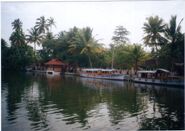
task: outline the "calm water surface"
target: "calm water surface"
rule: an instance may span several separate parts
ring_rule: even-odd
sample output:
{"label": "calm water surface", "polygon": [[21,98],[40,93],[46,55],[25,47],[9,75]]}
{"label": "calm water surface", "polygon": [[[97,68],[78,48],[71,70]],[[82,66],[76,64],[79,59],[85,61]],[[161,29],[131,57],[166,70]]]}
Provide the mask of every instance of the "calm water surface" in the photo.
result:
{"label": "calm water surface", "polygon": [[46,131],[72,131],[70,130],[79,131],[83,130],[98,131],[127,130],[152,129],[184,129],[184,89],[175,87],[153,86],[141,84],[136,84],[124,82],[103,80],[99,80],[76,77],[54,77],[36,74],[6,73],[2,73],[2,98],[1,102],[2,116],[2,131],[33,131],[37,130]]}

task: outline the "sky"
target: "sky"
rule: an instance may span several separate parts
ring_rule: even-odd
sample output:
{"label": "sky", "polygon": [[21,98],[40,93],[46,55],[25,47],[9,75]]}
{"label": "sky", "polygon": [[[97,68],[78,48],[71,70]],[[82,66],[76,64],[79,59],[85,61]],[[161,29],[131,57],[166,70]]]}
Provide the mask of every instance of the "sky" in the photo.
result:
{"label": "sky", "polygon": [[[41,16],[45,16],[46,18],[53,17],[56,23],[56,27],[51,28],[55,35],[56,34],[63,30],[67,31],[71,28],[75,26],[81,28],[89,26],[93,29],[93,34],[96,39],[100,39],[99,43],[104,43],[105,47],[108,47],[111,41],[115,27],[121,25],[127,29],[130,33],[128,37],[131,43],[138,43],[143,44],[142,37],[143,39],[144,33],[142,27],[147,17],[158,15],[160,17],[167,23],[168,23],[172,15],[177,15],[177,20],[179,23],[181,19],[185,17],[185,0],[169,1],[133,1],[101,2],[1,2],[1,38],[4,38],[9,44],[9,38],[12,32],[12,28],[11,24],[15,19],[19,18],[23,23],[23,29],[26,35],[28,33],[27,30],[34,26],[37,18]],[[182,31],[185,32],[185,20],[182,23]]]}

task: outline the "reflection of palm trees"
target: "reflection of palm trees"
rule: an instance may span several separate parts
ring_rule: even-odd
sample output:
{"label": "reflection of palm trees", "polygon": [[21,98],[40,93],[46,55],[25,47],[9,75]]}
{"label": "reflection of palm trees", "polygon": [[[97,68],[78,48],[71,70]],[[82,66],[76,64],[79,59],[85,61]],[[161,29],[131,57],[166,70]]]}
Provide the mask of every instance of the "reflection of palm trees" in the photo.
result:
{"label": "reflection of palm trees", "polygon": [[[151,88],[149,87],[140,87],[133,84],[126,84],[114,81],[109,81],[89,79],[83,79],[74,77],[66,78],[62,78],[58,77],[48,78],[45,76],[36,76],[32,78],[28,78],[24,76],[17,77],[17,73],[15,77],[7,77],[10,84],[8,88],[10,94],[8,94],[7,99],[9,104],[7,109],[13,114],[9,114],[9,116],[15,117],[16,112],[19,107],[17,108],[17,103],[20,103],[22,99],[24,100],[21,105],[25,106],[26,111],[27,115],[23,116],[29,119],[31,123],[31,127],[34,129],[48,129],[54,122],[63,121],[67,125],[69,124],[70,126],[80,124],[81,128],[86,129],[90,127],[92,123],[95,124],[98,122],[93,123],[92,120],[97,120],[96,117],[102,115],[101,119],[102,118],[106,117],[106,122],[102,124],[110,124],[110,123],[114,126],[122,124],[123,120],[127,121],[129,119],[135,119],[135,124],[140,124],[140,129],[159,129],[158,126],[162,129],[183,129],[183,109],[183,104],[182,100],[183,96],[182,90],[173,89],[161,87],[162,88],[156,87]],[[48,83],[55,83],[49,85]],[[14,83],[17,81],[19,83]],[[94,87],[93,82],[95,85]],[[157,115],[160,114],[161,116]]]}
{"label": "reflection of palm trees", "polygon": [[[21,100],[23,93],[24,95],[24,91],[26,87],[30,85],[31,81],[29,80],[31,79],[26,76],[19,73],[14,73],[10,72],[10,73],[6,72],[6,74],[2,74],[2,80],[4,83],[8,83],[6,87],[8,91],[6,92],[8,92],[7,97],[7,106],[8,114],[8,118],[10,121],[18,119],[17,118],[16,113],[15,113],[20,107],[19,103],[21,103],[22,99]],[[9,77],[10,75],[11,74],[11,77]]]}
{"label": "reflection of palm trees", "polygon": [[109,111],[110,121],[111,123],[116,125],[117,124],[126,117],[130,116],[131,115],[137,115],[138,112],[142,110],[143,110],[143,104],[145,104],[141,101],[143,96],[139,94],[137,94],[136,88],[132,85],[128,83],[125,82],[125,83],[117,81],[102,80],[87,78],[81,78],[80,80],[82,81],[83,85],[95,90],[103,90],[101,96],[101,101],[102,99],[105,100],[100,102],[102,102],[106,101],[108,107],[107,107]]}
{"label": "reflection of palm trees", "polygon": [[[94,89],[103,89],[102,99],[106,100],[108,107],[110,119],[110,122],[115,125],[116,125],[121,121],[124,119],[131,117],[136,117],[142,110],[146,110],[147,107],[145,107],[147,101],[145,100],[147,99],[146,97],[147,93],[146,92],[142,93],[140,88],[138,89],[132,84],[126,84],[128,83],[123,84],[119,84],[119,82],[115,81],[97,80],[89,79],[82,78],[81,81],[82,79],[83,84]],[[106,84],[107,82],[107,86],[105,86]],[[95,88],[92,87],[97,87]],[[94,82],[94,86],[93,85]]]}
{"label": "reflection of palm trees", "polygon": [[47,115],[44,110],[44,106],[43,108],[42,103],[41,101],[42,97],[41,91],[39,91],[38,83],[34,81],[32,81],[32,85],[30,87],[26,92],[24,99],[25,101],[26,109],[28,112],[27,116],[28,118],[31,122],[31,127],[34,129],[38,130],[44,128],[46,128],[48,126],[47,119]]}
{"label": "reflection of palm trees", "polygon": [[[148,97],[151,98],[148,103],[150,103],[150,107],[152,108],[153,112],[147,112],[144,114],[142,114],[140,125],[140,129],[154,129],[152,130],[159,129],[170,129],[168,130],[184,129],[183,120],[184,122],[183,114],[183,110],[184,110],[182,98],[183,98],[183,94],[182,90],[178,90],[170,88],[163,87],[160,87],[156,88],[152,88],[149,92],[149,93]],[[147,116],[151,114],[154,114],[149,117]],[[174,95],[177,95],[177,94],[179,95],[174,97]]]}
{"label": "reflection of palm trees", "polygon": [[129,117],[137,116],[140,111],[143,110],[143,104],[141,100],[142,96],[140,96],[138,95],[136,90],[135,87],[131,87],[129,84],[130,87],[123,87],[120,92],[120,90],[114,90],[111,97],[110,97],[108,102],[109,108],[110,113],[111,121],[113,124],[118,124],[120,121]]}
{"label": "reflection of palm trees", "polygon": [[[88,111],[94,107],[98,100],[98,96],[97,92],[91,89],[87,89],[80,84],[81,83],[75,83],[77,82],[73,79],[60,79],[58,82],[58,77],[54,77],[50,78],[45,78],[44,81],[40,82],[39,85],[41,90],[39,91],[44,93],[44,98],[46,98],[45,102],[46,101],[52,101],[52,105],[53,103],[55,106],[55,112],[63,113],[62,114],[62,121],[66,121],[66,124],[69,124],[80,123],[82,127],[85,127],[87,124],[88,123],[87,118],[88,117],[87,112]],[[42,88],[44,87],[48,87],[48,85],[50,85],[48,91],[48,88]],[[49,81],[49,83],[53,83],[55,84],[48,84]],[[46,105],[48,104],[47,102]]]}

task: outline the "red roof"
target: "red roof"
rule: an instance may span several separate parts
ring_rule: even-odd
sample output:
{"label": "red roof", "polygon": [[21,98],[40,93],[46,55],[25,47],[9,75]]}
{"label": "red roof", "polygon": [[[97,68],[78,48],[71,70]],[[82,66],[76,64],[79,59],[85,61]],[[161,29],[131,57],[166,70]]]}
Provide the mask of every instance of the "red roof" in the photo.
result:
{"label": "red roof", "polygon": [[64,65],[66,64],[61,61],[62,60],[57,59],[53,59],[45,63],[45,65]]}

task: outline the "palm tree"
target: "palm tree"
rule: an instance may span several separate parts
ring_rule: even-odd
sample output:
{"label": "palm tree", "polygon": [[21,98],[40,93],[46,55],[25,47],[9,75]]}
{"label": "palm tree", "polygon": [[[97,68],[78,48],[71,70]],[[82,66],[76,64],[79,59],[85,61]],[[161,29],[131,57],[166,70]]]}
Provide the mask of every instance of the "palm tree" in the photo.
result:
{"label": "palm tree", "polygon": [[27,37],[27,42],[34,43],[34,49],[36,55],[36,44],[40,45],[43,37],[41,37],[43,36],[39,34],[36,28],[31,28],[31,30],[28,30],[29,34],[30,35],[25,36]]}
{"label": "palm tree", "polygon": [[143,29],[145,34],[146,34],[143,39],[144,39],[144,43],[149,46],[153,48],[154,49],[155,47],[155,51],[158,51],[158,48],[157,47],[164,44],[166,41],[167,40],[163,37],[162,33],[163,34],[165,30],[165,26],[167,25],[163,24],[163,19],[162,19],[157,16],[153,17],[152,16],[148,18],[147,17],[147,22],[144,23]]}
{"label": "palm tree", "polygon": [[54,18],[50,17],[51,18],[47,19],[48,23],[48,27],[50,27],[49,33],[50,31],[51,33],[52,27],[53,26],[57,27],[56,26],[55,23]]}
{"label": "palm tree", "polygon": [[12,45],[18,45],[18,46],[26,44],[25,43],[25,36],[22,30],[22,22],[18,19],[16,19],[16,21],[15,19],[13,23],[12,21],[13,30],[16,30],[11,34],[10,38],[10,42],[11,40]]}
{"label": "palm tree", "polygon": [[166,26],[165,33],[166,38],[167,38],[169,43],[173,45],[177,42],[180,36],[182,35],[181,30],[181,23],[183,20],[182,18],[178,25],[177,24],[177,20],[176,22],[177,16],[171,16],[171,18],[170,23]]}
{"label": "palm tree", "polygon": [[50,32],[48,32],[45,37],[45,40],[50,40],[54,39],[56,35],[52,35],[54,34]]}
{"label": "palm tree", "polygon": [[143,63],[144,58],[145,60],[145,55],[144,51],[140,45],[138,45],[134,44],[134,45],[129,54],[129,55],[133,62],[134,68],[137,72],[138,68],[138,66],[142,61]]}
{"label": "palm tree", "polygon": [[100,49],[100,45],[99,45],[97,40],[94,39],[94,37],[92,37],[92,29],[91,29],[88,27],[83,29],[79,31],[78,32],[77,37],[75,37],[73,41],[72,40],[69,47],[69,51],[75,51],[80,49],[80,54],[84,54],[88,56],[89,63],[91,68],[92,68],[92,66],[91,55],[95,53],[99,53]]}
{"label": "palm tree", "polygon": [[47,21],[44,16],[39,17],[41,18],[37,18],[36,24],[35,27],[39,34],[46,33],[47,30],[48,32],[49,28],[47,22]]}
{"label": "palm tree", "polygon": [[20,31],[21,30],[22,32],[22,21],[21,23],[20,19],[17,19],[13,21],[12,24],[14,30],[16,30]]}
{"label": "palm tree", "polygon": [[7,42],[3,39],[1,37],[1,48],[2,50],[6,48],[7,48]]}
{"label": "palm tree", "polygon": [[184,40],[184,37],[182,33],[181,32],[181,23],[183,20],[182,18],[181,20],[178,24],[177,26],[177,16],[171,16],[171,18],[169,23],[166,27],[165,32],[166,39],[167,38],[170,49],[171,63],[171,70],[173,70],[173,67],[176,60],[178,59],[177,53],[176,49],[177,51],[178,45],[179,43],[183,43],[184,42],[183,38]]}
{"label": "palm tree", "polygon": [[11,40],[12,45],[20,46],[25,44],[25,37],[23,33],[24,32],[18,31],[16,31],[12,33],[10,37],[10,42]]}

